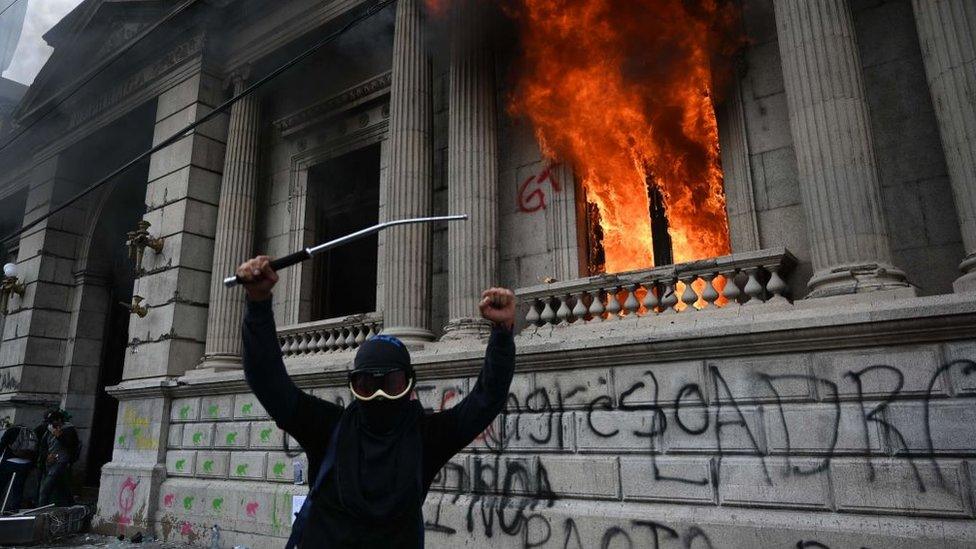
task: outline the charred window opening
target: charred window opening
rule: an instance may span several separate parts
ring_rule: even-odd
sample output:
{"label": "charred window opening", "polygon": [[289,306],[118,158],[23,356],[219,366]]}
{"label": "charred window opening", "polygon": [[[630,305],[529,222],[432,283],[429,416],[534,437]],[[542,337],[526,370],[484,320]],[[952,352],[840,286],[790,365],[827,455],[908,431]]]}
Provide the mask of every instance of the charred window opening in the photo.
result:
{"label": "charred window opening", "polygon": [[[380,145],[376,144],[334,158],[309,169],[309,186],[314,189],[316,198],[315,221],[315,242],[324,242],[378,223],[379,203]],[[376,307],[377,259],[377,236],[373,235],[346,246],[338,247],[315,258],[313,270],[312,305],[312,321],[374,311]]]}
{"label": "charred window opening", "polygon": [[654,266],[666,265],[673,263],[673,250],[671,238],[668,231],[669,225],[663,197],[659,189],[652,181],[648,181],[647,189],[650,207],[649,211],[651,222],[653,261]]}
{"label": "charred window opening", "polygon": [[[583,262],[584,274],[588,276],[606,272],[605,260],[604,237],[599,210],[596,204],[586,200],[584,191],[580,188],[577,194],[580,204],[577,211],[579,222],[580,247],[585,258]],[[654,266],[668,265],[674,263],[674,255],[667,214],[667,209],[661,192],[653,182],[652,176],[648,176],[647,189],[652,240],[652,254]]]}

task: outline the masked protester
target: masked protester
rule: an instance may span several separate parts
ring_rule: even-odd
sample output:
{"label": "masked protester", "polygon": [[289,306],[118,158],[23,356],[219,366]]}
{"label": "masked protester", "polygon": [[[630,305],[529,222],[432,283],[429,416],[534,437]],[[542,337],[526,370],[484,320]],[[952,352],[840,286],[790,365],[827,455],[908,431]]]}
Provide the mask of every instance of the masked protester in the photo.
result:
{"label": "masked protester", "polygon": [[353,401],[344,409],[298,390],[285,371],[272,313],[271,290],[278,279],[265,255],[242,264],[238,269],[248,297],[243,329],[243,363],[247,382],[276,424],[299,442],[308,456],[310,491],[305,505],[297,516],[287,547],[320,548],[420,548],[424,537],[422,505],[433,478],[448,460],[482,433],[504,407],[514,371],[515,351],[512,334],[515,310],[515,298],[511,290],[494,288],[484,291],[480,305],[482,316],[493,323],[483,368],[470,394],[452,409],[430,414],[424,412],[418,401],[410,398],[416,379],[407,347],[395,337],[379,335],[360,345],[349,378]]}

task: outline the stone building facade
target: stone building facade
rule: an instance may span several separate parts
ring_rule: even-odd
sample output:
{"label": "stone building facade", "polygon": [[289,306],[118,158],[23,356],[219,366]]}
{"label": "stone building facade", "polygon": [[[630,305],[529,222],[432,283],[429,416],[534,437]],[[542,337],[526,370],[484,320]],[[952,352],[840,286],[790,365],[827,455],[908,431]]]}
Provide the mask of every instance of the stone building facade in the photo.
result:
{"label": "stone building facade", "polygon": [[[465,225],[400,228],[284,272],[273,304],[286,364],[299,386],[329,401],[349,402],[344,373],[359,342],[382,330],[410,342],[419,378],[416,395],[429,410],[448,408],[464,397],[480,367],[483,327],[475,320],[477,292],[488,285],[512,286],[521,300],[517,370],[506,413],[438,476],[425,505],[428,546],[621,547],[970,547],[976,544],[976,110],[976,11],[968,0],[741,0],[749,42],[728,98],[717,107],[732,254],[637,272],[592,276],[583,269],[577,189],[571,167],[547,164],[529,126],[506,113],[506,69],[515,54],[502,22],[488,34],[464,6],[447,24],[426,14],[421,0],[399,0],[215,118],[29,230],[1,251],[15,265],[26,292],[10,297],[0,344],[0,414],[29,425],[51,404],[70,410],[86,444],[79,474],[98,489],[97,529],[114,534],[149,530],[166,539],[208,544],[215,523],[224,542],[276,547],[288,535],[293,498],[308,490],[292,478],[302,450],[274,425],[248,390],[240,370],[242,295],[218,282],[254,252],[277,256],[382,219],[461,212],[472,215]],[[0,152],[0,222],[5,234],[40,218],[88,185],[200,117],[370,6],[358,0],[194,0],[181,7],[153,0],[86,0],[45,36],[56,50],[14,113],[25,134]],[[123,245],[140,221],[148,221],[138,254]]]}

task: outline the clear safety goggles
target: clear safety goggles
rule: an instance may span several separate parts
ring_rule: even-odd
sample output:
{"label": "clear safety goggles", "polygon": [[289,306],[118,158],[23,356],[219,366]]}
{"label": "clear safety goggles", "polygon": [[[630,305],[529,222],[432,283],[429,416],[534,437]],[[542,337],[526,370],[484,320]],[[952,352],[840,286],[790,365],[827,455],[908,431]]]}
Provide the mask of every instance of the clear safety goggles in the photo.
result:
{"label": "clear safety goggles", "polygon": [[403,397],[412,389],[413,379],[406,371],[399,369],[379,371],[360,370],[349,373],[349,387],[354,397],[362,401],[369,401],[381,396],[387,399],[395,399]]}

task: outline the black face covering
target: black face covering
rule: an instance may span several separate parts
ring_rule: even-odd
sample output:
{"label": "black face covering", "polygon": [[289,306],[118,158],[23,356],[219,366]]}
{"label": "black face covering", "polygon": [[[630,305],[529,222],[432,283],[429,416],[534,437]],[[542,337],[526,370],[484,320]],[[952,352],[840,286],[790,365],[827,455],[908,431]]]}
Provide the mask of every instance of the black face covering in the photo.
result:
{"label": "black face covering", "polygon": [[[380,397],[369,401],[354,400],[346,409],[341,420],[337,451],[336,472],[341,502],[347,511],[358,517],[376,520],[389,519],[403,514],[416,512],[422,502],[422,476],[421,469],[422,449],[418,421],[423,412],[419,403],[404,397],[392,400]],[[400,341],[386,336],[379,336],[364,343],[360,348],[355,360],[355,368],[402,368],[412,376],[409,354]]]}

